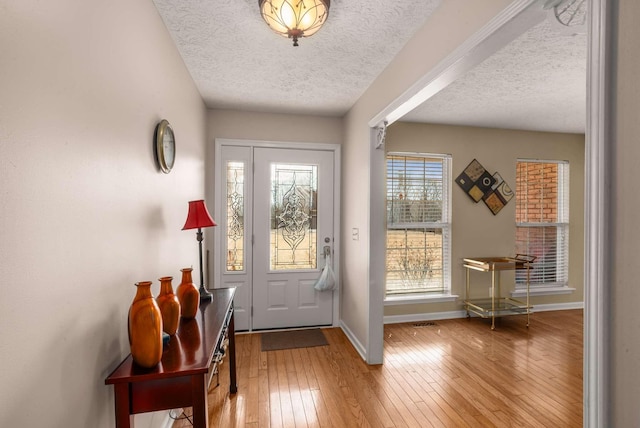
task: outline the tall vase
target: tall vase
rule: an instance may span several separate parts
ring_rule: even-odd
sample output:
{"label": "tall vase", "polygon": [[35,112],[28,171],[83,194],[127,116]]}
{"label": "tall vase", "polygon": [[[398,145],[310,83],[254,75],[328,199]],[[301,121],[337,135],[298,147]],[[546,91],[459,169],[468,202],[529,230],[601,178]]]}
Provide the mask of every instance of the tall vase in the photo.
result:
{"label": "tall vase", "polygon": [[177,295],[181,308],[181,316],[186,319],[191,319],[195,318],[199,306],[200,294],[198,289],[192,281],[192,268],[186,268],[182,269],[181,268],[182,276],[181,284],[177,287]]}
{"label": "tall vase", "polygon": [[160,362],[162,355],[162,331],[163,325],[161,312],[151,293],[151,281],[143,281],[135,284],[137,288],[137,292],[129,310],[128,323],[129,340],[130,344],[131,352],[134,362],[140,366],[147,368],[151,368],[155,366]]}
{"label": "tall vase", "polygon": [[160,278],[160,292],[156,299],[158,305],[162,315],[163,327],[163,331],[171,336],[175,335],[179,322],[181,310],[179,301],[172,288],[172,279],[174,278],[169,276]]}

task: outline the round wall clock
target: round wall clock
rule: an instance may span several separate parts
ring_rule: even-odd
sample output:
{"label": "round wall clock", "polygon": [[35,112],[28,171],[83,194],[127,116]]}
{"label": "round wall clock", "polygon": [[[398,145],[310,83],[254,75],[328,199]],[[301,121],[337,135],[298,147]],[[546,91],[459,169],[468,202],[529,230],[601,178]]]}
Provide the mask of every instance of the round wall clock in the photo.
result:
{"label": "round wall clock", "polygon": [[176,152],[175,147],[175,136],[170,124],[167,120],[163,119],[156,127],[155,134],[155,153],[158,166],[163,173],[168,174],[174,166]]}

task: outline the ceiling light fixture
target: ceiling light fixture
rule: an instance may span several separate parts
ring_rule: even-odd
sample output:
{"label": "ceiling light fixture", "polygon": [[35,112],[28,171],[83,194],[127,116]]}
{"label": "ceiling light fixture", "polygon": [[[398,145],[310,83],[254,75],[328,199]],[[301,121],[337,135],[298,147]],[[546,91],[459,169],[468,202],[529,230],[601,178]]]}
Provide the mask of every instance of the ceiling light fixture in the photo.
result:
{"label": "ceiling light fixture", "polygon": [[258,0],[262,16],[265,21],[273,31],[286,37],[293,39],[293,46],[298,46],[298,38],[303,37],[308,37],[316,33],[322,26],[325,22],[328,16],[330,4],[330,0]]}
{"label": "ceiling light fixture", "polygon": [[553,9],[554,15],[558,23],[566,27],[582,27],[586,25],[587,9],[587,0],[548,0],[543,7],[543,9],[548,10]]}

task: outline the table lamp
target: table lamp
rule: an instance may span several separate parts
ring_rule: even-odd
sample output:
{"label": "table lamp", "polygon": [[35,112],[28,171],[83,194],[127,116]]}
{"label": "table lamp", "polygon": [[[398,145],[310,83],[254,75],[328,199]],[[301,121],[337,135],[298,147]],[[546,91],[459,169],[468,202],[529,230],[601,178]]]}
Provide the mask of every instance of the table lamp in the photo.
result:
{"label": "table lamp", "polygon": [[182,230],[194,229],[198,229],[197,234],[197,240],[199,244],[199,256],[200,278],[200,286],[199,290],[200,294],[200,301],[209,300],[213,300],[213,295],[205,288],[204,284],[203,263],[202,248],[203,234],[200,228],[216,226],[217,225],[210,215],[203,200],[197,200],[193,201],[189,201],[188,217]]}

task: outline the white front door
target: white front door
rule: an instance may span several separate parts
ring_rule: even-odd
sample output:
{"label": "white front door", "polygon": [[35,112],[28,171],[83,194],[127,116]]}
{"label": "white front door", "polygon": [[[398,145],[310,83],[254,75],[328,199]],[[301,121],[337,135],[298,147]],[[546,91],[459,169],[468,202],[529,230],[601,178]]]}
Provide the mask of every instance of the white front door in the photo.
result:
{"label": "white front door", "polygon": [[325,264],[324,250],[326,246],[334,254],[334,150],[318,150],[257,147],[222,146],[218,152],[217,199],[216,219],[218,223],[216,241],[216,287],[236,286],[237,290],[234,302],[236,330],[251,330],[326,325],[333,324],[334,291],[318,292],[313,287]]}

